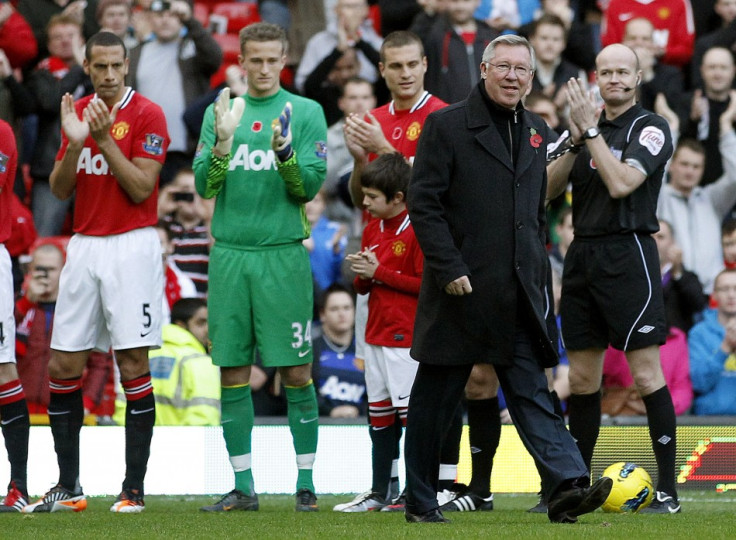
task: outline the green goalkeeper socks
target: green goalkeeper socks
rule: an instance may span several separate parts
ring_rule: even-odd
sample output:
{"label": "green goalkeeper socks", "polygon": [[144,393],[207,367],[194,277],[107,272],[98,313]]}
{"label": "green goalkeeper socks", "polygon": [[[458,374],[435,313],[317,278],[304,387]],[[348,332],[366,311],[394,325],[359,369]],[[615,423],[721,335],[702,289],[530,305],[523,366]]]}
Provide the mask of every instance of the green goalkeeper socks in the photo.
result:
{"label": "green goalkeeper socks", "polygon": [[251,434],[254,421],[254,412],[250,385],[231,387],[222,387],[221,401],[223,434],[230,460],[235,476],[235,488],[248,495],[255,494],[251,465]]}
{"label": "green goalkeeper socks", "polygon": [[307,488],[314,493],[315,491],[312,471],[317,447],[319,423],[318,418],[318,407],[314,385],[311,380],[307,385],[299,387],[285,387],[288,406],[288,419],[296,455],[298,474],[296,490]]}

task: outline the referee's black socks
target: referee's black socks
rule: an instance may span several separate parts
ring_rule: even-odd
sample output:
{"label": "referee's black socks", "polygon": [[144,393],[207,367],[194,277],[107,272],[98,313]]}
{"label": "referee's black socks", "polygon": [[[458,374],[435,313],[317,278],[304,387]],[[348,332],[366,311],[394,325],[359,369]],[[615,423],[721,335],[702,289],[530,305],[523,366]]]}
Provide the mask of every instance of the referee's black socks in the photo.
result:
{"label": "referee's black socks", "polygon": [[601,394],[599,390],[591,394],[572,394],[568,400],[569,430],[575,440],[587,468],[590,473],[592,457],[600,429],[601,417]]}
{"label": "referee's black socks", "polygon": [[672,399],[667,385],[642,398],[645,405],[649,427],[649,431],[658,467],[657,491],[662,491],[677,498],[675,483],[676,439],[676,417]]}

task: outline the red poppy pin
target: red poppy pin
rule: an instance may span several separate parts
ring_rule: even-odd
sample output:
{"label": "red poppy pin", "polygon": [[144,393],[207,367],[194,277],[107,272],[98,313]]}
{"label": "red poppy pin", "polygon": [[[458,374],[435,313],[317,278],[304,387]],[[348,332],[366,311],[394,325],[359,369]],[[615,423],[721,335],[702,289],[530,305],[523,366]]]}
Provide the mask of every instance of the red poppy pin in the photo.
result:
{"label": "red poppy pin", "polygon": [[530,143],[533,148],[539,148],[540,144],[544,141],[541,135],[537,133],[536,129],[532,128],[530,128]]}

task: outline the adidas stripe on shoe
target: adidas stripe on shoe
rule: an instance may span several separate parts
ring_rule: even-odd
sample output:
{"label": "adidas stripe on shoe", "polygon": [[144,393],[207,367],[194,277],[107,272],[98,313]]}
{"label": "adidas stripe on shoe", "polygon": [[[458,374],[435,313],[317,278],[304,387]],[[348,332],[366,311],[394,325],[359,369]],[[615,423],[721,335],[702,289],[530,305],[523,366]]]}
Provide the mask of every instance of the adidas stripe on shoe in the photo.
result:
{"label": "adidas stripe on shoe", "polygon": [[19,490],[12,480],[8,489],[8,493],[4,499],[0,503],[0,513],[9,512],[21,512],[24,507],[28,505],[28,497]]}
{"label": "adidas stripe on shoe", "polygon": [[473,511],[489,511],[493,510],[493,494],[490,494],[488,498],[484,498],[471,492],[467,492],[464,494],[460,494],[455,498],[446,503],[440,507],[440,512],[453,512],[458,511],[462,512]]}

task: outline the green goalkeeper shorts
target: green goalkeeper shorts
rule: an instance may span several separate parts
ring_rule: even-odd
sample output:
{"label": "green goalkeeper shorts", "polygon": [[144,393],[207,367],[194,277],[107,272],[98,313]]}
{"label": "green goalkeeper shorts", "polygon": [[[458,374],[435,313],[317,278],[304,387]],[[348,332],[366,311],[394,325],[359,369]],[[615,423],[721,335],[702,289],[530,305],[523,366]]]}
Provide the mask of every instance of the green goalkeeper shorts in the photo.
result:
{"label": "green goalkeeper shorts", "polygon": [[307,250],[300,244],[248,250],[235,249],[215,244],[209,259],[208,309],[209,317],[209,334],[212,344],[211,356],[215,365],[226,367],[235,367],[253,364],[257,347],[264,367],[296,366],[312,362],[311,325],[313,310],[313,287],[311,270]]}

